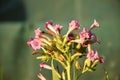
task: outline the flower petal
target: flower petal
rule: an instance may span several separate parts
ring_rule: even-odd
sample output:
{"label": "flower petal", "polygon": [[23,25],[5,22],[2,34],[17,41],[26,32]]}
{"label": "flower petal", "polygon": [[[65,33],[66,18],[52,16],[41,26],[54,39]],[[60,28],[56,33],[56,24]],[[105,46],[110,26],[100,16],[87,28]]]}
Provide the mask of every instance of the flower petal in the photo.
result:
{"label": "flower petal", "polygon": [[90,29],[92,29],[96,27],[99,27],[99,24],[96,20],[95,18],[94,21],[92,25],[91,24]]}
{"label": "flower petal", "polygon": [[41,41],[39,39],[33,38],[31,39],[26,43],[33,48],[35,50],[37,50],[41,48]]}

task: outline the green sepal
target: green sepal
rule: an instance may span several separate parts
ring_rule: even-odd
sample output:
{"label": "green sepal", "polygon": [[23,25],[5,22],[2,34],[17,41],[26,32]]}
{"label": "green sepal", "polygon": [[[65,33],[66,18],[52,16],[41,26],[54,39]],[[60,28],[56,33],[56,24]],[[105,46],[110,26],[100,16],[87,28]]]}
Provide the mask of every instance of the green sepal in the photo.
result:
{"label": "green sepal", "polygon": [[100,60],[96,60],[92,63],[91,68],[95,68],[95,67],[99,61]]}
{"label": "green sepal", "polygon": [[82,68],[79,62],[77,61],[75,61],[75,67],[77,70],[81,70]]}
{"label": "green sepal", "polygon": [[36,58],[39,59],[43,61],[47,61],[51,59],[51,57],[47,55],[43,55],[45,56],[40,56]]}
{"label": "green sepal", "polygon": [[86,59],[84,63],[84,65],[82,73],[86,73],[84,72],[88,71],[92,72],[95,71],[95,67],[97,64],[99,60],[95,60],[93,63],[90,59]]}
{"label": "green sepal", "polygon": [[76,47],[76,49],[80,49],[81,48],[81,44],[77,44]]}
{"label": "green sepal", "polygon": [[82,72],[83,73],[87,72],[85,71],[91,71],[89,69],[91,65],[92,61],[91,63],[90,59],[86,59],[84,63],[84,66]]}

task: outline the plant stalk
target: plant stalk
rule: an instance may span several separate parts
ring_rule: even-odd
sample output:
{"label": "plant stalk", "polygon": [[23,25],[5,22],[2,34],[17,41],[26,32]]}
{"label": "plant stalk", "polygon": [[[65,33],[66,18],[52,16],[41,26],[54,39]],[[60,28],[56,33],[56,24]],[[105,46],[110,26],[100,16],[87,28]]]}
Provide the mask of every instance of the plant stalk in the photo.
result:
{"label": "plant stalk", "polygon": [[67,79],[70,80],[71,80],[71,67],[69,62],[66,64],[68,64],[66,69],[67,73]]}

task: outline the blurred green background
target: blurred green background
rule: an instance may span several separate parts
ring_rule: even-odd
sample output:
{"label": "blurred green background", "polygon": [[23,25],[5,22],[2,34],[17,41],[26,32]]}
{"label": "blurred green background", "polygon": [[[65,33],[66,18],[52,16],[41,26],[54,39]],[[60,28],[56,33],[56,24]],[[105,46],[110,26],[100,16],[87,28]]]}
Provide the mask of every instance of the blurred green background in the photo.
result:
{"label": "blurred green background", "polygon": [[[109,80],[120,80],[120,66],[119,62],[120,58],[120,42],[119,44],[120,38],[120,8],[120,0],[2,0],[0,3],[0,80],[38,80],[37,75],[40,71],[39,69],[39,65],[40,61],[36,60],[36,56],[32,56],[31,53],[33,50],[29,48],[26,44],[30,37],[34,36],[34,29],[38,28],[39,27],[44,30],[44,23],[47,21],[51,20],[55,23],[58,23],[64,26],[65,29],[62,31],[65,32],[67,30],[68,24],[70,21],[74,19],[79,21],[83,28],[84,27],[88,27],[93,23],[94,17],[100,24],[100,28],[98,28],[93,30],[101,41],[101,44],[94,44],[93,48],[98,50],[99,54],[105,58],[105,62],[104,65],[109,74],[109,75],[111,79]],[[82,75],[83,80],[105,80],[105,76],[102,65],[98,65],[97,70],[93,73],[88,73],[83,76]],[[46,70],[47,74],[42,71],[47,78],[47,80],[50,80],[51,76],[50,74],[51,72]]]}

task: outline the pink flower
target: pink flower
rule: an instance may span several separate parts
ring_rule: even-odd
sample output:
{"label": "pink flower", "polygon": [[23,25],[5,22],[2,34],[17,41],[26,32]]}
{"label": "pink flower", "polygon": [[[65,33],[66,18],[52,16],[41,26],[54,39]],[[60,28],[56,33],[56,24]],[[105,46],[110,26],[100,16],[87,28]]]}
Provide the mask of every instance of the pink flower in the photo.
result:
{"label": "pink flower", "polygon": [[26,43],[33,48],[35,50],[37,50],[41,48],[41,41],[40,40],[35,38],[32,38]]}
{"label": "pink flower", "polygon": [[82,32],[79,33],[80,39],[80,43],[83,44],[84,44],[84,43],[86,39],[90,39],[92,35],[92,34],[88,29],[84,28],[83,28]]}
{"label": "pink flower", "polygon": [[40,29],[39,28],[34,31],[35,33],[35,38],[39,38],[41,36],[41,32],[42,33]]}
{"label": "pink flower", "polygon": [[79,44],[80,43],[83,45],[85,41],[85,39],[84,38],[80,38]]}
{"label": "pink flower", "polygon": [[87,55],[87,59],[88,57],[92,62],[99,58],[98,53],[97,51],[91,50],[90,50]]}
{"label": "pink flower", "polygon": [[94,19],[94,23],[90,26],[90,29],[92,29],[96,27],[99,27],[99,23]]}
{"label": "pink flower", "polygon": [[53,26],[53,24],[50,20],[49,22],[46,22],[46,29],[49,33],[53,34],[57,32],[56,31]]}
{"label": "pink flower", "polygon": [[58,31],[59,34],[60,32],[61,31],[63,26],[62,26],[58,24],[54,26],[54,28],[57,32]]}
{"label": "pink flower", "polygon": [[75,20],[72,20],[69,24],[69,29],[74,30],[76,30],[80,28],[80,24]]}
{"label": "pink flower", "polygon": [[51,21],[49,21],[45,23],[46,25],[47,26],[49,25],[47,24],[53,25],[53,22]]}
{"label": "pink flower", "polygon": [[40,66],[41,69],[45,69],[43,68],[51,70],[52,68],[48,65],[44,63],[41,63]]}
{"label": "pink flower", "polygon": [[38,75],[38,78],[42,80],[46,80],[46,79],[40,72]]}
{"label": "pink flower", "polygon": [[81,38],[86,39],[91,38],[92,33],[87,29],[85,28],[83,28],[82,32],[79,33],[80,37]]}

